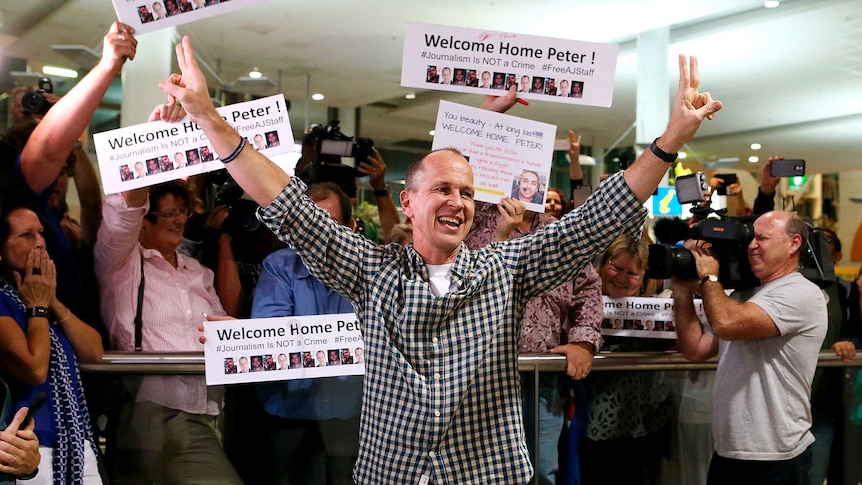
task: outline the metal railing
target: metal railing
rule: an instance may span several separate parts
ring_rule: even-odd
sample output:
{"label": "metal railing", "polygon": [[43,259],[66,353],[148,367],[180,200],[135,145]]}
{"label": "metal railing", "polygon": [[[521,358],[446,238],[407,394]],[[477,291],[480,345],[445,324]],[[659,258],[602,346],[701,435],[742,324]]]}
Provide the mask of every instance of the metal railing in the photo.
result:
{"label": "metal railing", "polygon": [[[171,353],[151,352],[131,352],[107,351],[101,363],[78,363],[82,372],[105,373],[177,374],[203,374],[205,369],[203,352],[175,352]],[[593,371],[625,371],[692,370],[715,369],[718,361],[714,358],[703,362],[688,362],[679,352],[616,352],[598,354],[595,358],[592,367]],[[566,366],[564,356],[555,354],[520,354],[519,359],[519,372],[563,372]],[[848,362],[843,361],[830,351],[822,351],[819,358],[818,367],[862,367],[862,351],[858,354],[855,360]]]}

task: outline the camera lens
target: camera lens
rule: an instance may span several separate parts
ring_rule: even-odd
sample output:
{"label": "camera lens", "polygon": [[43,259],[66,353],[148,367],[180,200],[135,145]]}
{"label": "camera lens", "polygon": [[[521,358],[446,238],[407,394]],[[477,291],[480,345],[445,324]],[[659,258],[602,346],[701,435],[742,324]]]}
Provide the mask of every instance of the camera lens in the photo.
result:
{"label": "camera lens", "polygon": [[666,279],[671,277],[675,277],[686,280],[692,280],[697,279],[696,263],[692,254],[689,250],[682,247],[671,246],[656,244],[649,245],[648,267],[646,277],[653,279]]}
{"label": "camera lens", "polygon": [[46,114],[50,106],[50,105],[41,91],[30,91],[23,95],[21,103],[25,112],[31,114]]}

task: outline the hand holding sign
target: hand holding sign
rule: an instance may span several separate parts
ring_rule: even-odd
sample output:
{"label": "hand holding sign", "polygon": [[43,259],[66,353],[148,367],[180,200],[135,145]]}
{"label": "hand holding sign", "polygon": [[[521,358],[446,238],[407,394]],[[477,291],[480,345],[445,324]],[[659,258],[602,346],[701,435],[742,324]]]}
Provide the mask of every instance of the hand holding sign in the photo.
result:
{"label": "hand holding sign", "polygon": [[137,40],[134,36],[135,30],[130,26],[121,22],[115,21],[112,25],[108,33],[104,36],[103,43],[103,51],[98,65],[115,74],[120,74],[123,65],[127,59],[133,60],[136,54]]}

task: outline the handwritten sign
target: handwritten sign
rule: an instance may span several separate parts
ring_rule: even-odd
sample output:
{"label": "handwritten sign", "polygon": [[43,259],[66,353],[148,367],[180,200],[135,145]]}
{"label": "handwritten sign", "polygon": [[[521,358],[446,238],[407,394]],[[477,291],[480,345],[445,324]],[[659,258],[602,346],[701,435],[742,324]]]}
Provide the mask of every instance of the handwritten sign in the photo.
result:
{"label": "handwritten sign", "polygon": [[545,195],[550,174],[556,131],[555,125],[543,123],[444,101],[440,101],[432,148],[437,149],[449,147],[457,148],[468,160],[474,172],[475,200],[497,204],[503,197],[518,198],[524,202],[527,209],[536,212],[544,212]]}

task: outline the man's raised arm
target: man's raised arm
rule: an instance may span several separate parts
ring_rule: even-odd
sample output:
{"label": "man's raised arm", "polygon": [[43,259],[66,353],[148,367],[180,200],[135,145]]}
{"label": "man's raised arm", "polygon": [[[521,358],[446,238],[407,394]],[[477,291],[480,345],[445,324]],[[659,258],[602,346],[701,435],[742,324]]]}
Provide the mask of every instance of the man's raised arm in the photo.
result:
{"label": "man's raised arm", "polygon": [[[216,111],[211,100],[204,75],[197,62],[188,36],[184,36],[181,44],[176,46],[177,60],[182,74],[172,74],[167,80],[160,83],[159,88],[169,96],[169,104],[179,101],[192,121],[198,124],[204,131],[220,159],[229,160],[226,166],[229,173],[240,186],[262,207],[267,207],[290,181],[290,176],[267,158],[259,153],[253,147],[245,146],[245,139],[236,132]],[[231,160],[232,155],[236,156]]]}
{"label": "man's raised arm", "polygon": [[[674,102],[669,123],[667,129],[655,142],[659,150],[672,155],[676,153],[693,138],[704,119],[712,119],[715,113],[722,108],[721,101],[713,101],[709,92],[699,93],[698,89],[700,81],[697,61],[696,57],[690,57],[688,64],[684,55],[679,55],[679,87]],[[652,149],[647,149],[630,168],[626,170],[624,175],[626,182],[639,201],[644,202],[655,190],[670,165],[653,153]]]}

